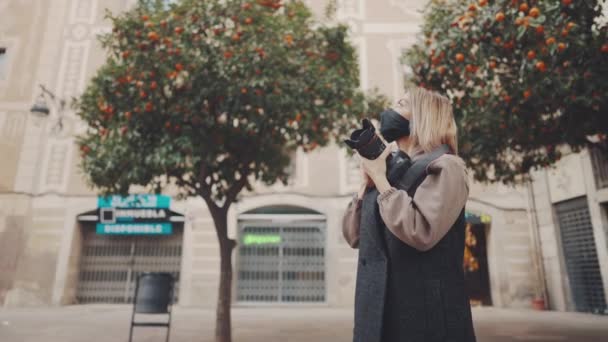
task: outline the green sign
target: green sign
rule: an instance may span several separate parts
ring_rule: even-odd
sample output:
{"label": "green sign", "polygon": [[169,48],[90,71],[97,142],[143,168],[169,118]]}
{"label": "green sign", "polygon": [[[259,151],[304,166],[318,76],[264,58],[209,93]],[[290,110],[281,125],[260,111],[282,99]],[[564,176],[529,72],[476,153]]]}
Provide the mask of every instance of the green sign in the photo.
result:
{"label": "green sign", "polygon": [[490,224],[492,220],[490,215],[484,214],[483,213],[479,215],[466,211],[465,214],[465,219],[469,222],[473,224],[477,224],[481,223],[486,224]]}
{"label": "green sign", "polygon": [[245,234],[243,237],[243,245],[251,245],[272,244],[281,244],[281,236],[277,234]]}
{"label": "green sign", "polygon": [[112,234],[117,235],[129,235],[133,234],[148,235],[167,235],[172,233],[172,224],[168,222],[164,222],[160,223],[97,223],[96,228],[96,234],[108,235]]}
{"label": "green sign", "polygon": [[98,208],[169,208],[170,204],[170,197],[165,195],[136,194],[135,194],[124,197],[117,195],[113,195],[105,197],[101,196],[98,197]]}

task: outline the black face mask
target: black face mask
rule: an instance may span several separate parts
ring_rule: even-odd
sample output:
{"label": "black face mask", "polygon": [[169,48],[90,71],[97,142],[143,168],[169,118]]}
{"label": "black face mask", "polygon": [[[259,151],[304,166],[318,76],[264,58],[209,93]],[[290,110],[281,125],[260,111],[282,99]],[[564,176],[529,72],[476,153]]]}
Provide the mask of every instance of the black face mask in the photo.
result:
{"label": "black face mask", "polygon": [[409,136],[410,132],[409,121],[401,115],[395,111],[391,109],[387,109],[380,114],[380,132],[384,138],[387,142],[391,142],[396,140],[401,137],[405,136]]}

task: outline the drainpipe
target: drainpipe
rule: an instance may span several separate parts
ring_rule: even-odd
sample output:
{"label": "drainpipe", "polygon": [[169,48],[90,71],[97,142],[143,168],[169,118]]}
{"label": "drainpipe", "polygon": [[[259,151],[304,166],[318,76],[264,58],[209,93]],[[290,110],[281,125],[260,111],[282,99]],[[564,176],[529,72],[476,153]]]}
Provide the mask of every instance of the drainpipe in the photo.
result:
{"label": "drainpipe", "polygon": [[536,283],[536,299],[542,298],[545,310],[548,306],[548,301],[546,287],[546,280],[541,245],[538,220],[538,216],[532,180],[532,175],[528,174],[529,176],[527,181],[526,181],[528,193],[528,210],[530,211],[530,215],[532,232],[532,237],[534,248],[534,261],[536,265],[536,273],[539,278]]}

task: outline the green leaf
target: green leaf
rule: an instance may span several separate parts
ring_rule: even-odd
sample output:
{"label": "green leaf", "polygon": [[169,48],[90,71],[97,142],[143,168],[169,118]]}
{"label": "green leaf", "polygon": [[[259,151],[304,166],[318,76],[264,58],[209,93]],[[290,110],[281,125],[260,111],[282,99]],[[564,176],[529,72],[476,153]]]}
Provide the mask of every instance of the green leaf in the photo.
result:
{"label": "green leaf", "polygon": [[522,25],[518,28],[517,32],[517,36],[516,39],[519,40],[520,40],[523,35],[524,35],[526,31],[526,27],[523,25]]}

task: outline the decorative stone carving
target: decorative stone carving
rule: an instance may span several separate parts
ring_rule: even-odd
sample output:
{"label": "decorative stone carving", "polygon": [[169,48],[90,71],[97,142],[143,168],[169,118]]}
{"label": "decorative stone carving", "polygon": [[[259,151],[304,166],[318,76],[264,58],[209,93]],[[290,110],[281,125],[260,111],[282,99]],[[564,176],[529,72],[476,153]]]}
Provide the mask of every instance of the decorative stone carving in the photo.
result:
{"label": "decorative stone carving", "polygon": [[337,10],[336,14],[338,19],[344,19],[348,18],[363,19],[364,15],[365,5],[363,0],[338,0],[337,6]]}
{"label": "decorative stone carving", "polygon": [[60,142],[53,142],[48,149],[48,159],[45,170],[44,186],[51,188],[61,187],[64,182],[63,180],[67,173],[66,167],[66,163],[68,155],[68,144],[62,141]]}
{"label": "decorative stone carving", "polygon": [[94,23],[97,10],[97,0],[80,0],[76,1],[73,1],[70,16],[69,23],[78,23],[92,24]]}

